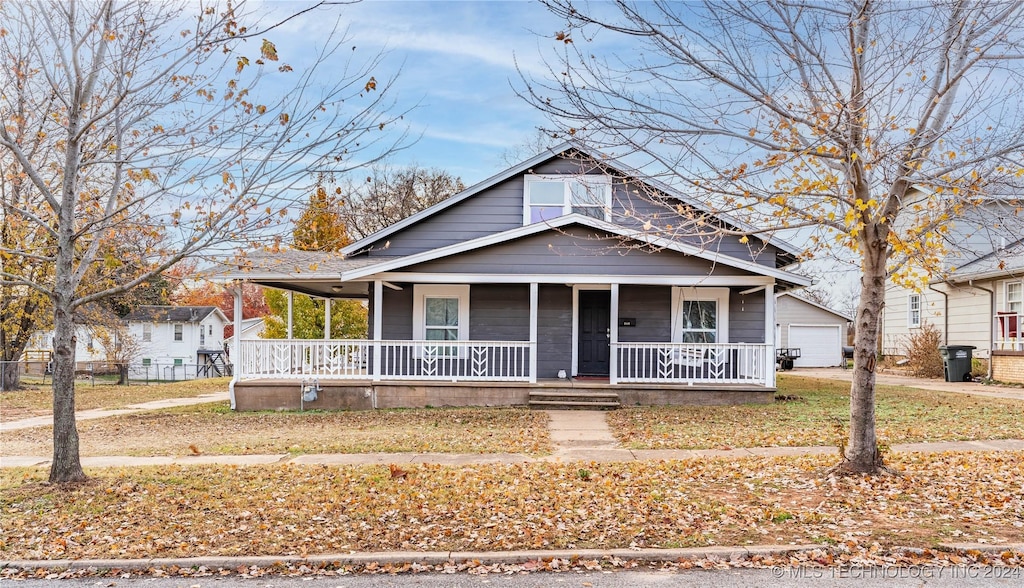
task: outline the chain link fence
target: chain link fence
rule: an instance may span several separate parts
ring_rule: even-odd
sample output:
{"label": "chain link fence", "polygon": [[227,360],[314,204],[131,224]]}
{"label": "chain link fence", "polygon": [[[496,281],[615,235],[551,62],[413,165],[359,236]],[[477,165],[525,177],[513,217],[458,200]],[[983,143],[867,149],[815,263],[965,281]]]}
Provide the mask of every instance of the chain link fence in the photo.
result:
{"label": "chain link fence", "polygon": [[[220,364],[176,363],[134,363],[122,364],[114,362],[76,362],[75,377],[78,382],[87,382],[93,386],[110,385],[142,385],[220,377],[232,375],[232,366]],[[8,383],[17,380],[23,384],[32,385],[48,384],[52,382],[52,365],[46,361],[24,361],[12,362],[0,362],[0,390],[6,389]]]}

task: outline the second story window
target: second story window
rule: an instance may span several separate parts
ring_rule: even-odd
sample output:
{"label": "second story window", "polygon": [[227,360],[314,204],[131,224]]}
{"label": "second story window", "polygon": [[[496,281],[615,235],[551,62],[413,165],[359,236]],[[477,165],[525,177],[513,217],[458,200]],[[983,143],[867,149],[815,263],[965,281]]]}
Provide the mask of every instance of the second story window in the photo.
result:
{"label": "second story window", "polygon": [[179,323],[174,324],[174,341],[178,342],[183,341],[183,324]]}
{"label": "second story window", "polygon": [[148,323],[144,323],[142,327],[142,342],[152,342],[152,325]]}
{"label": "second story window", "polygon": [[610,220],[611,196],[611,182],[609,177],[594,175],[567,175],[563,176],[551,175],[526,175],[525,179],[524,200],[524,225],[550,220],[571,213],[581,214],[603,220]]}

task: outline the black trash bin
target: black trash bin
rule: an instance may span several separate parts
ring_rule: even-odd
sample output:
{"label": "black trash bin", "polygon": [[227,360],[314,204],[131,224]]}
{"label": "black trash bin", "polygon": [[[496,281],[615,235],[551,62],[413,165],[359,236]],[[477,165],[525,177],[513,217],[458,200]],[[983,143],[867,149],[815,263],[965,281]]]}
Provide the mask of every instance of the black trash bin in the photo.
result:
{"label": "black trash bin", "polygon": [[977,348],[975,346],[955,345],[939,346],[940,355],[943,361],[945,381],[950,382],[964,382],[971,381],[972,377],[971,373],[972,365],[972,351]]}

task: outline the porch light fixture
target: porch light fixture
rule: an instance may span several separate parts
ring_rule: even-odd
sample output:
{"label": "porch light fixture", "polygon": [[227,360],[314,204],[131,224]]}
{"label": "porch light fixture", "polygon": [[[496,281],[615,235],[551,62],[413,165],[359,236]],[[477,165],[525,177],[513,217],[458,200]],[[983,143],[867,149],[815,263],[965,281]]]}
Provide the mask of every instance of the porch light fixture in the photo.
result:
{"label": "porch light fixture", "polygon": [[343,290],[343,286],[332,286],[331,289],[332,292],[337,293],[342,291]]}

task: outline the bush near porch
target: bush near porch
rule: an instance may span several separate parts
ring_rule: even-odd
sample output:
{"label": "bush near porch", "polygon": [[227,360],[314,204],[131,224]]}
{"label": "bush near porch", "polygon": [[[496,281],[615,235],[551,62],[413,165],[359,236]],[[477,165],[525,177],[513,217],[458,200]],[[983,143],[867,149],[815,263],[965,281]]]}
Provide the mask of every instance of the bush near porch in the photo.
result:
{"label": "bush near porch", "polygon": [[[849,383],[778,375],[778,396],[794,399],[777,401],[771,405],[747,405],[724,407],[632,407],[608,413],[608,421],[614,434],[623,446],[634,449],[706,449],[769,446],[807,446],[836,445],[844,439],[849,415]],[[904,387],[878,386],[876,390],[876,419],[879,442],[886,444],[938,441],[1017,438],[1024,437],[1024,406],[1020,402]]]}

